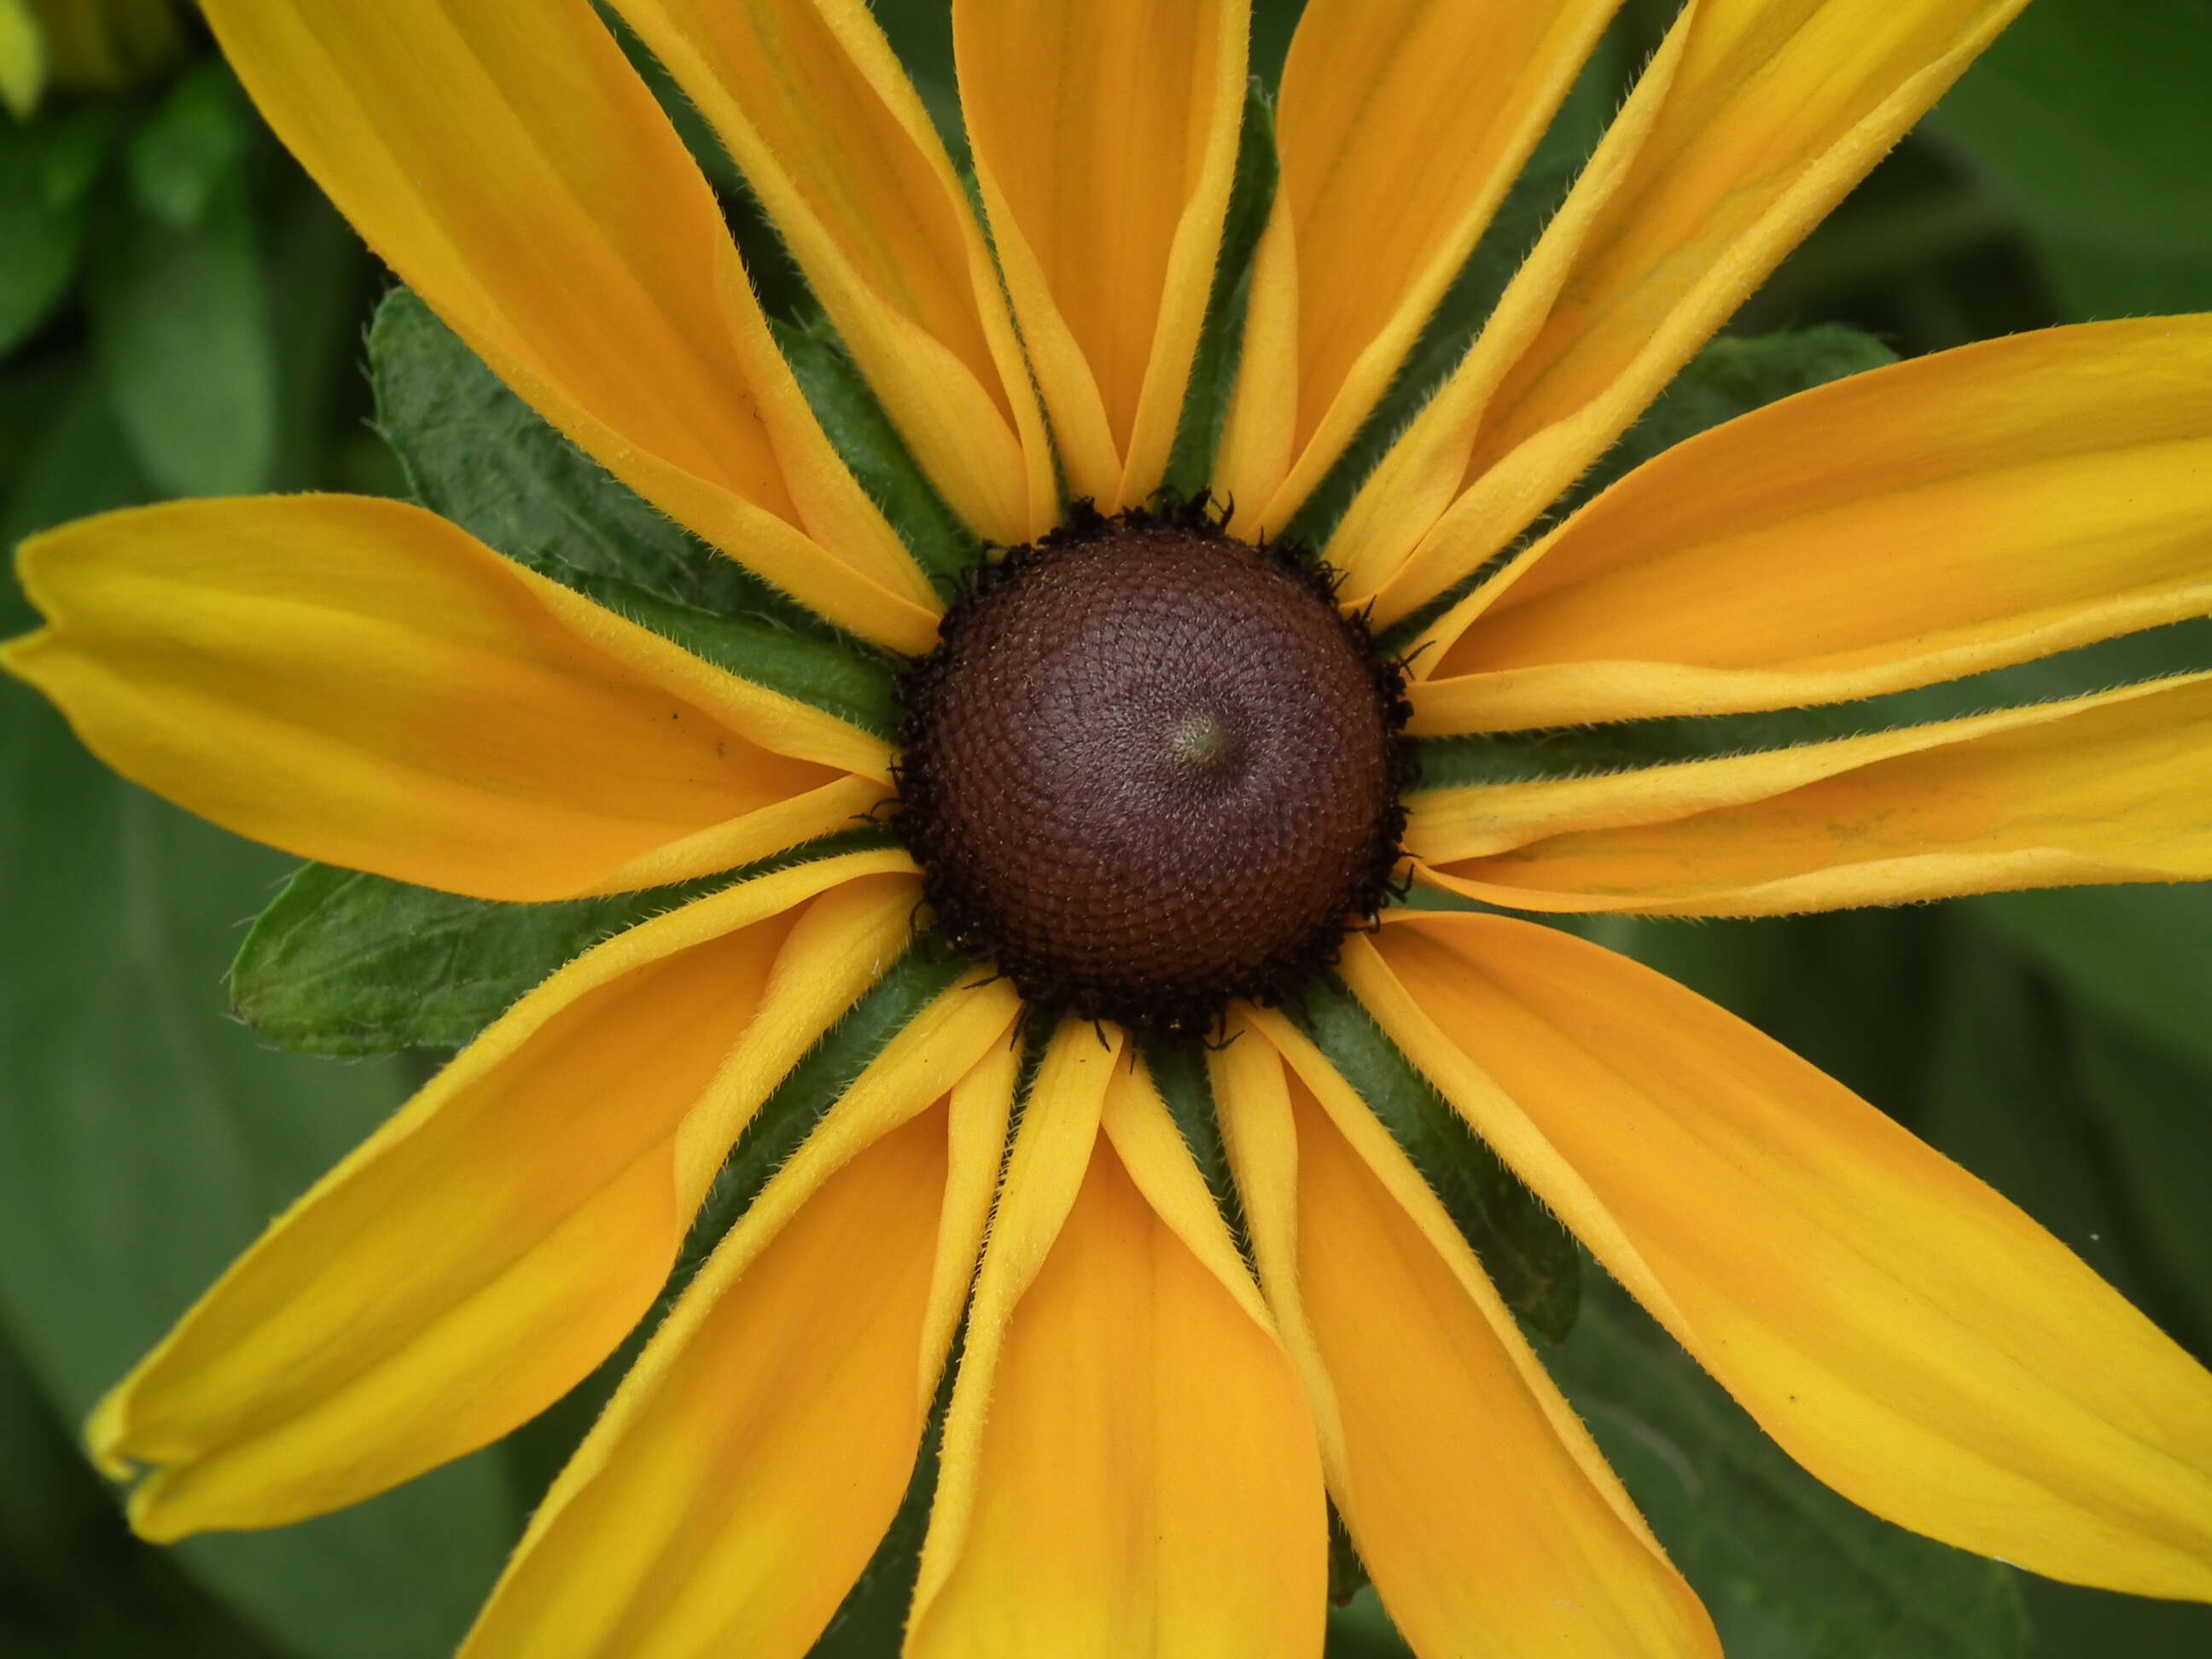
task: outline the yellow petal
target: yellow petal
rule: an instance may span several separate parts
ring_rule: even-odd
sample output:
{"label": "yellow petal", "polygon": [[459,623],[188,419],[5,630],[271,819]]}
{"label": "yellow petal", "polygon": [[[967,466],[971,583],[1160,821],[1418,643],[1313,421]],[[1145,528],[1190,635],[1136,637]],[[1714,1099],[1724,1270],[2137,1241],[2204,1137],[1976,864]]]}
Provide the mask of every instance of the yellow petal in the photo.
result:
{"label": "yellow petal", "polygon": [[[793,932],[793,908],[845,882],[844,898],[890,911],[914,901],[913,878],[886,877],[897,855],[872,852],[820,861],[748,882],[632,929],[581,957],[526,997],[276,1222],[97,1410],[89,1434],[96,1455],[118,1477],[132,1464],[155,1467],[131,1500],[133,1525],[163,1541],[204,1529],[274,1526],[353,1503],[495,1439],[545,1407],[592,1370],[650,1306],[675,1259],[690,1214],[672,1174],[675,1142],[760,1004],[772,963]],[[723,1085],[757,1103],[781,1073],[766,1073]]]}
{"label": "yellow petal", "polygon": [[1486,901],[1525,908],[1731,916],[1804,912],[2043,886],[2212,879],[2212,822],[2204,812],[2202,781],[2212,757],[2212,676],[2197,674],[2062,702],[1840,740],[1583,779],[1451,789],[1412,796],[1406,847],[1427,865],[1423,878]]}
{"label": "yellow petal", "polygon": [[1427,632],[1431,678],[1414,690],[1416,732],[1442,733],[1793,707],[1863,697],[1982,672],[2212,610],[2212,316],[2085,325],[1996,340],[1836,382],[1764,409],[1675,447],[1627,477]]}
{"label": "yellow petal", "polygon": [[1030,537],[1032,487],[1048,491],[1053,482],[1041,416],[988,252],[935,128],[872,17],[860,0],[748,0],[734,6],[699,0],[619,0],[618,8],[713,123],[910,448],[951,505],[984,537],[1013,545]]}
{"label": "yellow petal", "polygon": [[0,662],[57,702],[88,745],[119,772],[205,818],[293,854],[480,897],[529,902],[645,887],[722,870],[844,826],[884,793],[879,784],[840,775],[846,767],[885,776],[885,745],[826,714],[714,668],[646,630],[498,556],[430,513],[398,502],[352,496],[300,496],[178,502],[102,515],[32,538],[20,554],[23,584],[50,626],[8,647]]}
{"label": "yellow petal", "polygon": [[834,1613],[895,1515],[912,1471],[941,1356],[928,1352],[927,1319],[937,1254],[949,1243],[972,1255],[989,1188],[959,1177],[948,1158],[948,1110],[932,1107],[979,1063],[1003,1085],[1012,1082],[992,1060],[1016,1013],[1010,989],[949,992],[862,1075],[715,1249],[542,1504],[463,1651],[467,1659],[614,1659],[622,1655],[723,1654],[800,1659]]}
{"label": "yellow petal", "polygon": [[[1263,258],[1255,270],[1243,357],[1263,371],[1238,386],[1238,415],[1247,398],[1280,402],[1276,363],[1291,365],[1291,409],[1296,416],[1288,478],[1225,477],[1224,486],[1250,503],[1261,533],[1278,533],[1370,414],[1537,143],[1620,0],[1580,0],[1536,7],[1515,0],[1311,0],[1301,15],[1285,70],[1276,130],[1282,165],[1279,191],[1295,258]],[[1273,290],[1294,288],[1289,307]],[[1295,307],[1289,327],[1273,319]]]}
{"label": "yellow petal", "polygon": [[1540,1653],[1608,1658],[1698,1655],[1719,1659],[1719,1645],[1697,1597],[1670,1567],[1602,1458],[1528,1346],[1464,1240],[1405,1154],[1321,1054],[1277,1014],[1256,1015],[1249,1046],[1273,1045],[1294,1066],[1289,1079],[1272,1054],[1250,1055],[1224,1112],[1267,1293],[1286,1327],[1299,1326],[1310,1388],[1330,1409],[1343,1439],[1331,1477],[1339,1508],[1395,1625],[1420,1655]]}
{"label": "yellow petal", "polygon": [[1108,510],[1143,502],[1164,477],[1206,310],[1231,187],[1245,88],[1249,0],[953,0],[953,27],[962,98],[994,245],[1072,491]]}
{"label": "yellow petal", "polygon": [[1683,12],[1661,54],[1459,372],[1485,392],[1453,410],[1448,441],[1467,492],[1429,532],[1439,503],[1431,497],[1395,515],[1381,493],[1369,505],[1376,547],[1355,586],[1382,589],[1376,614],[1387,623],[1412,611],[1503,548],[1619,436],[1773,267],[1936,100],[2026,0],[1695,0]]}
{"label": "yellow petal", "polygon": [[[1166,1150],[1198,1181],[1186,1151],[1166,1148],[1144,1100],[1151,1085],[1124,1068],[1109,1086],[1125,1137],[1093,1137],[1086,1170],[1042,1262],[1002,1318],[1005,1279],[988,1255],[948,1430],[939,1504],[957,1490],[962,1520],[957,1558],[934,1583],[927,1566],[906,1649],[914,1656],[1028,1655],[1277,1659],[1321,1653],[1326,1589],[1326,1522],[1319,1464],[1297,1381],[1273,1337],[1151,1205],[1114,1148],[1126,1139],[1151,1165],[1148,1181],[1191,1225],[1188,1183],[1154,1162]],[[1010,1174],[1000,1226],[1026,1206],[1020,1168]],[[1056,1113],[1064,1103],[1041,1075],[1026,1114]],[[954,1464],[954,1426],[968,1429],[974,1462]],[[1087,1028],[1076,1028],[1095,1067],[1112,1064]],[[1070,1121],[1096,1122],[1097,1105],[1068,1103]],[[987,1316],[998,1325],[980,1349]]]}
{"label": "yellow petal", "polygon": [[[1347,979],[1403,1049],[1601,1260],[1795,1457],[1852,1500],[1911,1528],[2051,1577],[2144,1595],[2212,1600],[2212,1378],[2060,1244],[2004,1200],[1811,1066],[1712,1005],[1644,968],[1564,933],[1505,918],[1455,915],[1412,920],[1348,954]],[[1479,1065],[1445,1031],[1480,1034]]]}
{"label": "yellow petal", "polygon": [[213,0],[204,8],[225,53],[270,125],[370,244],[508,384],[582,448],[660,508],[787,592],[860,635],[900,649],[927,649],[934,607],[926,580],[832,453],[768,332],[709,188],[586,0],[548,0],[523,10],[446,0]]}

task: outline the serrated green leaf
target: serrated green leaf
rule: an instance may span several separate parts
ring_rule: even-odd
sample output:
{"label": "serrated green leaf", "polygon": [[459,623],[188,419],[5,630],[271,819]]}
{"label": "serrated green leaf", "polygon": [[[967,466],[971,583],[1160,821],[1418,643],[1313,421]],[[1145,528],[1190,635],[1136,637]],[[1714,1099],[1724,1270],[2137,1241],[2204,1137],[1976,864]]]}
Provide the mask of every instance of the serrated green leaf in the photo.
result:
{"label": "serrated green leaf", "polygon": [[1179,495],[1193,496],[1209,483],[1231,399],[1242,344],[1253,260],[1275,195],[1279,172],[1272,101],[1256,79],[1248,87],[1231,193],[1224,216],[1221,249],[1212,277],[1206,310],[1165,476],[1167,489]]}
{"label": "serrated green leaf", "polygon": [[578,574],[568,584],[576,590],[720,668],[823,711],[887,741],[896,740],[903,716],[896,692],[896,674],[887,660],[752,618],[721,617],[673,602],[611,578]]}
{"label": "serrated green leaf", "polygon": [[345,1055],[459,1048],[560,966],[613,934],[732,883],[805,861],[889,842],[888,831],[866,827],[809,843],[756,865],[670,887],[562,902],[515,905],[469,898],[315,863],[301,869],[253,924],[228,972],[232,1006],[237,1016],[266,1040],[296,1053]]}
{"label": "serrated green leaf", "polygon": [[256,121],[242,92],[222,58],[210,57],[186,70],[131,139],[125,154],[125,171],[134,199],[147,213],[176,230],[187,230],[200,222],[224,182],[234,176],[256,132]]}
{"label": "serrated green leaf", "polygon": [[1903,1531],[1860,1510],[1803,1472],[1608,1280],[1592,1285],[1573,1337],[1546,1359],[1674,1561],[1707,1603],[1730,1659],[1869,1659],[1870,1655],[1915,1659],[2020,1659],[2029,1651],[2029,1631],[2013,1570]]}
{"label": "serrated green leaf", "polygon": [[26,124],[0,119],[0,355],[25,340],[51,316],[70,289],[85,242],[92,185],[113,132],[113,119],[105,110],[79,109]]}
{"label": "serrated green leaf", "polygon": [[275,459],[277,420],[273,314],[244,181],[233,172],[193,226],[181,230],[146,216],[113,215],[97,246],[89,297],[94,345],[101,375],[137,459],[166,493],[191,496],[251,493],[268,487]]}
{"label": "serrated green leaf", "polygon": [[1532,1334],[1551,1343],[1562,1340],[1576,1322],[1582,1261],[1571,1237],[1401,1053],[1354,996],[1333,975],[1327,984],[1285,1010],[1396,1139],[1432,1186],[1510,1307]]}
{"label": "serrated green leaf", "polygon": [[395,289],[380,306],[369,334],[368,354],[380,431],[398,456],[416,499],[503,554],[559,580],[581,575],[613,578],[675,603],[727,617],[750,617],[819,639],[842,641],[839,632],[662,515],[579,451],[515,396],[410,291]]}
{"label": "serrated green leaf", "polygon": [[817,313],[805,325],[774,322],[772,331],[820,426],[841,457],[895,528],[923,570],[942,594],[956,592],[963,573],[982,553],[981,539],[961,522],[939,495],[889,419],[825,318]]}

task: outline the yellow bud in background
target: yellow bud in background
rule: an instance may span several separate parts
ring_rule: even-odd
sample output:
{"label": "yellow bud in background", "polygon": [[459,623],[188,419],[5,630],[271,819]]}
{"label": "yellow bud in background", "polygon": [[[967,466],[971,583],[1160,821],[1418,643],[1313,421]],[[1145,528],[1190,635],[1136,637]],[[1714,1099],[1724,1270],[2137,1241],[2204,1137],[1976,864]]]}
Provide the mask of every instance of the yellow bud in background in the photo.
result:
{"label": "yellow bud in background", "polygon": [[25,0],[0,0],[0,101],[17,120],[27,120],[36,108],[46,76],[46,49],[40,24]]}

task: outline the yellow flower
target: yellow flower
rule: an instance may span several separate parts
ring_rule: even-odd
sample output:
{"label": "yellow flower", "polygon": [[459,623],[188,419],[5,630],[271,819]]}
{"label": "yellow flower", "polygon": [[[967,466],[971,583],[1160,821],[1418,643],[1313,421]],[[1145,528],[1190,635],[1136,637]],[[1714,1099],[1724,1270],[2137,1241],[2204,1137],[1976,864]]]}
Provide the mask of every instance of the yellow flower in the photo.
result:
{"label": "yellow flower", "polygon": [[[488,1656],[804,1652],[871,1555],[904,1492],[957,1331],[963,1333],[907,1644],[912,1655],[1316,1654],[1323,1628],[1326,1492],[1418,1652],[1711,1655],[1712,1627],[1548,1379],[1436,1195],[1304,1024],[1243,997],[1206,1064],[1252,1266],[1122,1024],[1063,1018],[1024,1091],[1016,1022],[1129,988],[1059,939],[1073,1000],[951,970],[834,1100],[689,1285],[537,1516],[466,1649]],[[1343,939],[1338,972],[1377,1026],[1775,1439],[1833,1487],[1903,1525],[2054,1577],[2149,1595],[2212,1598],[2212,1380],[2020,1212],[1818,1073],[1686,990],[1564,932],[1432,899]],[[726,886],[599,945],[535,989],[286,1215],[97,1412],[91,1436],[148,1537],[281,1523],[361,1499],[514,1429],[582,1379],[652,1308],[729,1147],[792,1067],[902,956],[927,872],[890,846],[811,858]],[[700,659],[404,504],[309,496],[173,504],[91,520],[28,544],[24,580],[50,624],[6,655],[118,769],[218,823],[296,854],[456,892],[522,902],[630,890],[723,872],[834,832],[888,797],[897,757],[884,735]],[[1715,430],[1635,472],[1426,623],[1409,730],[1425,737],[1832,703],[2002,665],[2208,610],[2212,318],[2073,328],[1996,342],[1825,386]],[[1246,12],[1235,0],[955,0],[961,91],[987,227],[860,0],[617,0],[720,134],[911,453],[969,526],[1009,546],[1050,532],[1073,496],[1115,514],[1152,498],[1176,438],[1230,199],[1246,78]],[[377,250],[515,390],[644,498],[864,642],[917,657],[938,645],[940,597],[819,429],[766,328],[708,188],[585,0],[205,0],[221,44],[271,123]],[[1692,0],[1472,349],[1375,471],[1326,546],[1345,611],[1418,622],[1532,524],[2016,10],[2014,0]],[[2212,878],[2212,679],[2196,676],[1958,721],[1597,776],[1415,787],[1403,840],[1420,888],[1530,910],[1747,916],[2061,884]],[[1246,542],[1282,530],[1364,422],[1607,21],[1607,0],[1310,0],[1280,98],[1281,182],[1252,275],[1241,366],[1213,482]],[[1273,732],[1231,710],[1146,731],[1195,768]],[[1091,805],[1066,788],[1028,810],[1043,842]],[[1282,869],[1253,855],[1237,901],[1261,911]],[[969,787],[950,738],[933,782]]]}

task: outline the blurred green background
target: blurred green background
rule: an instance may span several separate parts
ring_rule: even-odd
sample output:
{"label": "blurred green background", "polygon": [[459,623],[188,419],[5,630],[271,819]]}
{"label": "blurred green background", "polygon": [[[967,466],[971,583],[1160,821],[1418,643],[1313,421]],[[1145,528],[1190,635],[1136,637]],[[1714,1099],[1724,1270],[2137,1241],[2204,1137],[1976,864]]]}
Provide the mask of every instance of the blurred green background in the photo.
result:
{"label": "blurred green background", "polygon": [[[221,975],[245,923],[275,892],[289,861],[189,819],[105,773],[36,697],[0,684],[0,1654],[410,1659],[450,1650],[575,1423],[573,1413],[361,1509],[276,1534],[155,1550],[131,1540],[73,1436],[91,1404],[263,1224],[405,1093],[407,1061],[339,1063],[272,1053],[227,1014]],[[50,78],[33,112],[20,84],[0,117],[0,544],[87,512],[166,497],[312,487],[396,491],[399,476],[370,428],[361,334],[386,276],[258,125],[191,12],[164,1],[0,0],[0,34],[32,15],[48,25]],[[1763,1024],[2021,1202],[2200,1358],[2212,1353],[2212,889],[2017,895],[1905,910],[1750,924],[1611,923],[1597,930]],[[1746,308],[1737,334],[1843,322],[1911,356],[2027,327],[2212,307],[2212,5],[2203,0],[2041,0]],[[1745,1534],[1794,1504],[1767,1552],[1662,1528],[1719,1613],[1734,1659],[2039,1653],[2057,1659],[2212,1653],[2212,1613],[2024,1581],[2025,1626],[2011,1599],[1814,1510],[1673,1354],[1609,1314],[1560,1356],[1577,1401],[1605,1435],[1609,1389],[1654,1391],[1638,1429],[1693,1471],[1674,1501],[1647,1480],[1638,1496],[1680,1527]],[[1555,141],[1583,148],[1673,9],[1632,0]],[[878,0],[939,117],[954,112],[943,0]],[[2106,683],[2212,662],[2204,626],[2149,635],[2055,671]],[[714,169],[772,305],[799,296],[725,166]],[[1334,1616],[1333,1655],[1402,1653],[1367,1594]],[[1255,69],[1276,72],[1297,7],[1260,0]],[[880,1617],[856,1607],[824,1649],[879,1651]],[[0,578],[0,634],[31,622],[10,580]]]}

